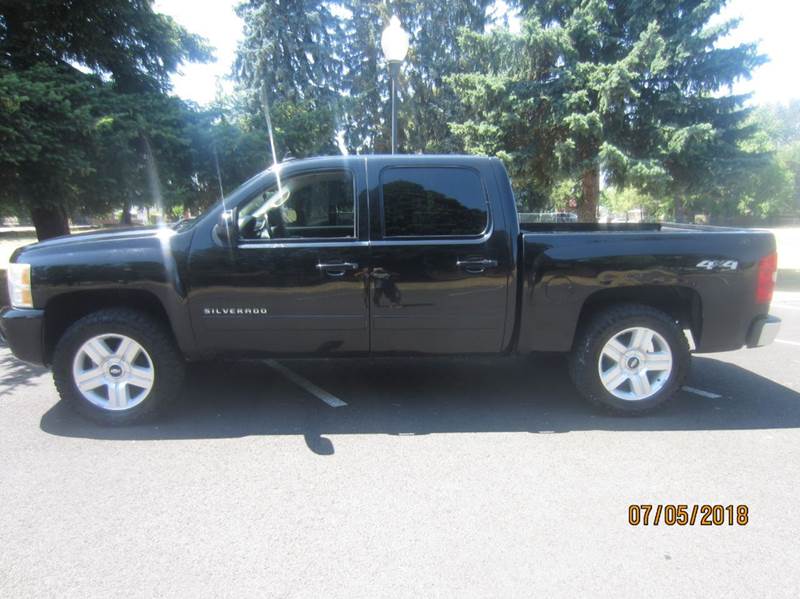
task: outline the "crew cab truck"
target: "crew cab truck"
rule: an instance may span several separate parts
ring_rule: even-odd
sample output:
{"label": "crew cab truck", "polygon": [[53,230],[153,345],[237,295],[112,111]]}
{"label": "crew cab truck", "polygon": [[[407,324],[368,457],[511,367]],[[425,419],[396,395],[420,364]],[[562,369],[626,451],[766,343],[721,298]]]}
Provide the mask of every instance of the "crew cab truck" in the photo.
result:
{"label": "crew cab truck", "polygon": [[103,231],[51,239],[16,250],[7,273],[11,306],[2,311],[0,326],[14,354],[22,360],[51,366],[60,396],[86,415],[107,424],[130,423],[154,412],[178,394],[185,361],[237,357],[424,356],[568,352],[569,370],[577,388],[591,403],[622,413],[642,413],[665,403],[679,388],[690,364],[689,336],[697,352],[712,352],[764,345],[773,341],[781,322],[768,314],[776,273],[775,240],[769,232],[653,225],[624,226],[566,223],[520,225],[507,172],[497,159],[469,156],[394,156],[329,157],[285,162],[255,176],[195,221],[172,227]]}

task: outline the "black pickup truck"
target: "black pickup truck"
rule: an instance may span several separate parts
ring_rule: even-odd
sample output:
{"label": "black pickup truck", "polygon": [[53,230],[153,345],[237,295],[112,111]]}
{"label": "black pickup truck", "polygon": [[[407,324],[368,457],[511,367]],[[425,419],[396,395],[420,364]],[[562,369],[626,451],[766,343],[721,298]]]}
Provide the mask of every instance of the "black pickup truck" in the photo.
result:
{"label": "black pickup truck", "polygon": [[17,358],[52,367],[59,394],[85,414],[106,423],[127,423],[154,412],[178,393],[185,361],[225,357],[286,357],[487,354],[569,352],[570,373],[579,391],[594,404],[622,413],[640,413],[660,405],[677,391],[687,371],[691,351],[713,352],[771,343],[781,322],[768,314],[776,273],[775,240],[768,232],[653,225],[596,225],[573,223],[520,226],[508,174],[497,159],[465,156],[348,156],[289,161],[256,175],[199,219],[173,227],[102,231],[53,239],[16,250],[8,270],[10,304],[0,317],[3,333]]}

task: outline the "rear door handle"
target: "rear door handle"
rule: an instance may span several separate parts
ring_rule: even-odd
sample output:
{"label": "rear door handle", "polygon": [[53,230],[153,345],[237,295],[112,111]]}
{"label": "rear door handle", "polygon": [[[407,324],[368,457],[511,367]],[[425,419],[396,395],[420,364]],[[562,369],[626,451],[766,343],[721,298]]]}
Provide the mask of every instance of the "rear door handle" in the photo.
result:
{"label": "rear door handle", "polygon": [[353,262],[340,262],[338,263],[317,263],[316,268],[321,272],[323,272],[332,277],[341,277],[348,271],[358,270],[358,264]]}
{"label": "rear door handle", "polygon": [[491,259],[470,259],[466,260],[457,260],[456,265],[461,268],[462,268],[467,272],[473,274],[479,274],[483,272],[488,268],[494,268],[498,266],[498,261]]}

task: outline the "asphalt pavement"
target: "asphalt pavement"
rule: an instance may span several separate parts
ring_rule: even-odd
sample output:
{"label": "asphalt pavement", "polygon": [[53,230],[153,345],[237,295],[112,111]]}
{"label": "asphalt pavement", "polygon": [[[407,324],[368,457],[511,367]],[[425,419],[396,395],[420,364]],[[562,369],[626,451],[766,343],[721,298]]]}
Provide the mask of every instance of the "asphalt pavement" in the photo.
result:
{"label": "asphalt pavement", "polygon": [[[695,357],[687,391],[656,415],[637,418],[611,417],[590,409],[571,387],[563,359],[557,356],[498,359],[413,359],[293,361],[201,364],[191,367],[183,396],[158,422],[129,428],[102,428],[82,420],[58,402],[49,372],[14,361],[6,349],[0,352],[0,597],[214,596],[347,597],[491,596],[526,597],[544,593],[601,596],[797,596],[800,585],[797,492],[800,481],[800,293],[778,293],[772,311],[785,320],[778,342],[769,347]],[[630,526],[629,504],[748,504],[747,526]]]}

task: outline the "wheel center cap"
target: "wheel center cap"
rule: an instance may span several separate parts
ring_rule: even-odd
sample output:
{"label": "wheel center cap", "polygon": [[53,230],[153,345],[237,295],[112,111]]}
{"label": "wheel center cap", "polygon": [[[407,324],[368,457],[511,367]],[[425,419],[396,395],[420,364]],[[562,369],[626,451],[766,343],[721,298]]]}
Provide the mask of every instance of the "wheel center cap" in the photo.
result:
{"label": "wheel center cap", "polygon": [[119,379],[125,375],[126,371],[124,364],[118,361],[114,360],[106,363],[104,369],[107,376],[113,379]]}
{"label": "wheel center cap", "polygon": [[621,361],[622,367],[629,372],[638,373],[643,368],[645,361],[644,356],[638,351],[633,350],[626,352]]}

